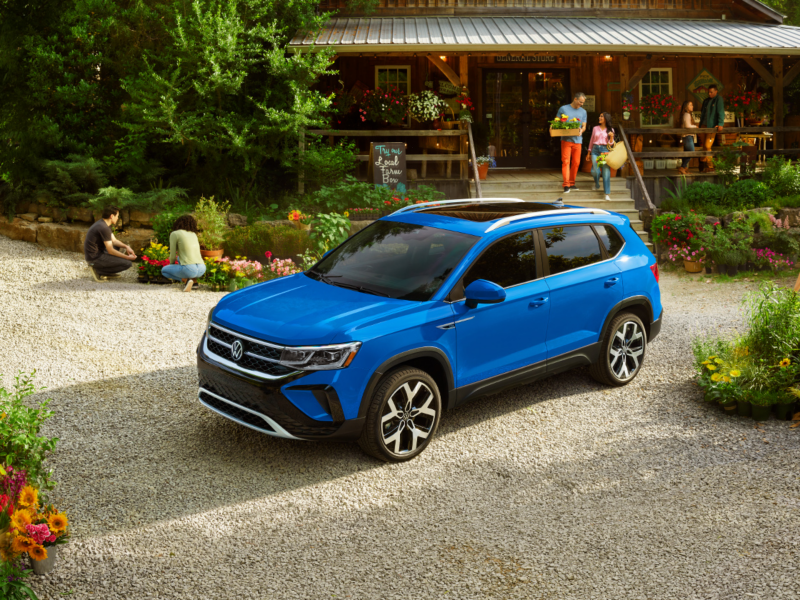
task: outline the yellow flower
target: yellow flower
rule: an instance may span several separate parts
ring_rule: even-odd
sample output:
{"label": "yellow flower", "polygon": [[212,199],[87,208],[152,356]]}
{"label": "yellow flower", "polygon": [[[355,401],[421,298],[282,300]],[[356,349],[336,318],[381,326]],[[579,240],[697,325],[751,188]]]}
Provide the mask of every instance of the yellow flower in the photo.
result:
{"label": "yellow flower", "polygon": [[708,360],[712,360],[718,357],[715,356],[717,355],[712,355],[714,356],[710,356],[709,355]]}
{"label": "yellow flower", "polygon": [[36,545],[33,539],[26,536],[16,536],[12,543],[12,551],[20,553],[27,552]]}
{"label": "yellow flower", "polygon": [[31,548],[28,552],[31,558],[38,561],[45,560],[47,557],[47,551],[43,546],[36,544]]}
{"label": "yellow flower", "polygon": [[342,214],[346,217],[349,217],[349,213],[350,212],[346,211]]}
{"label": "yellow flower", "polygon": [[48,526],[50,530],[54,533],[60,533],[64,531],[68,525],[68,521],[66,515],[63,513],[59,513],[48,518]]}
{"label": "yellow flower", "polygon": [[719,382],[722,378],[722,376],[718,373],[713,373],[711,376],[711,380],[715,382]]}
{"label": "yellow flower", "polygon": [[791,364],[791,360],[789,358],[785,358],[780,361],[779,366],[782,368],[789,366]]}
{"label": "yellow flower", "polygon": [[[4,466],[0,465],[0,475],[5,476],[7,475],[7,473],[3,467]],[[1,420],[7,415],[4,413],[2,413],[2,417],[0,417],[0,421]]]}
{"label": "yellow flower", "polygon": [[717,369],[717,366],[713,364],[708,364],[707,367],[709,370],[713,371]]}
{"label": "yellow flower", "polygon": [[720,358],[716,358],[715,357],[714,362],[718,364],[722,364],[725,362]]}
{"label": "yellow flower", "polygon": [[38,503],[38,491],[31,486],[25,486],[20,493],[18,502],[19,506],[26,508],[32,507],[36,507]]}
{"label": "yellow flower", "polygon": [[736,369],[734,369],[729,372],[730,377],[731,377],[735,378],[740,376],[741,374],[740,370]]}
{"label": "yellow flower", "polygon": [[724,376],[723,379],[725,383],[729,383],[731,382],[731,378],[728,376]]}
{"label": "yellow flower", "polygon": [[710,364],[710,361],[706,360],[707,361],[704,361],[700,364],[706,365]]}
{"label": "yellow flower", "polygon": [[14,512],[11,518],[11,523],[14,528],[25,533],[26,529],[26,525],[32,524],[32,516],[29,510],[21,509]]}

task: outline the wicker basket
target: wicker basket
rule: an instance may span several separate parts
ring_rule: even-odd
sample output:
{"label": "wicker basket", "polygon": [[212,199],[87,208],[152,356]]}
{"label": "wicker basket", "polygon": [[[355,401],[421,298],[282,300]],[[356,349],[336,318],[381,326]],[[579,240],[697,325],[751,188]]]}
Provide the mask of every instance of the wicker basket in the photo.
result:
{"label": "wicker basket", "polygon": [[702,272],[703,268],[703,263],[684,260],[684,267],[687,272],[692,273],[697,273]]}

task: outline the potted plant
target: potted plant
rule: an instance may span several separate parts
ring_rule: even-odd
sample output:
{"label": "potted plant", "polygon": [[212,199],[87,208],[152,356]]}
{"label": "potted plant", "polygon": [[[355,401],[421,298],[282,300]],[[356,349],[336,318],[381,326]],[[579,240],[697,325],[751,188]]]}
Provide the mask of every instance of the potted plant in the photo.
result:
{"label": "potted plant", "polygon": [[308,230],[312,219],[312,215],[304,214],[298,210],[291,210],[287,218],[294,224],[297,229],[302,230]]}
{"label": "potted plant", "polygon": [[489,168],[494,168],[496,165],[495,159],[493,157],[486,155],[482,156],[476,157],[476,163],[478,171],[479,179],[484,181],[487,177]]}
{"label": "potted plant", "polygon": [[460,105],[461,109],[458,117],[460,121],[467,123],[473,123],[473,118],[471,113],[474,109],[474,106],[468,94],[466,89],[463,89],[456,98],[456,102]]}
{"label": "potted plant", "polygon": [[142,262],[139,266],[139,270],[138,281],[144,283],[172,283],[173,281],[161,275],[161,268],[169,264],[169,247],[151,240],[150,246],[140,249],[140,253]]}
{"label": "potted plant", "polygon": [[360,103],[359,112],[362,122],[371,121],[378,124],[401,125],[407,116],[407,97],[394,86],[385,90],[379,87],[372,90],[365,91]]}
{"label": "potted plant", "polygon": [[624,94],[622,102],[622,115],[624,120],[630,120],[631,112],[634,110],[634,106],[632,98],[629,94]]}
{"label": "potted plant", "polygon": [[576,136],[581,126],[580,120],[576,117],[569,119],[566,114],[562,113],[559,117],[551,121],[549,121],[550,129],[549,129],[551,137],[563,137]]}
{"label": "potted plant", "polygon": [[674,96],[663,94],[652,94],[641,97],[639,109],[643,120],[647,119],[642,124],[656,125],[669,123],[670,116],[680,108],[680,103]]}
{"label": "potted plant", "polygon": [[227,202],[216,203],[213,196],[209,198],[201,197],[196,206],[194,215],[198,225],[199,232],[197,237],[201,247],[201,257],[221,257],[223,253],[224,232],[227,225],[227,214],[231,205]]}
{"label": "potted plant", "polygon": [[423,90],[421,92],[409,95],[407,105],[409,114],[412,118],[421,123],[431,123],[435,120],[440,118],[446,107],[446,103],[436,92],[429,90]]}

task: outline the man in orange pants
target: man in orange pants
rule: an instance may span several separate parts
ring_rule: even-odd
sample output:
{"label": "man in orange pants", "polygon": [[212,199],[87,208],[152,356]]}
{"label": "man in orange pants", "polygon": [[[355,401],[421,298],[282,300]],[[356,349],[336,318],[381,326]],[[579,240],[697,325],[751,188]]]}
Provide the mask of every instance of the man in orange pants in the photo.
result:
{"label": "man in orange pants", "polygon": [[582,108],[587,96],[581,92],[577,92],[574,96],[571,104],[560,107],[555,118],[560,120],[564,115],[568,121],[575,118],[581,122],[581,126],[576,136],[561,137],[561,151],[563,186],[564,193],[568,193],[572,190],[576,190],[575,181],[580,164],[580,158],[582,143],[582,135],[586,128],[587,120],[587,112]]}

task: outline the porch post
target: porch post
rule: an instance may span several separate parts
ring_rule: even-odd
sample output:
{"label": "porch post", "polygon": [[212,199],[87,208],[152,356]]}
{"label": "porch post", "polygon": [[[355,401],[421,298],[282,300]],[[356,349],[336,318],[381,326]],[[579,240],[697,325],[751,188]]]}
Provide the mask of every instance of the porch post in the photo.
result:
{"label": "porch post", "polygon": [[[469,60],[467,56],[459,56],[459,70],[460,80],[462,88],[468,88],[468,62]],[[468,179],[468,160],[464,160],[460,162],[460,179]],[[460,137],[459,154],[466,155],[468,151],[468,143],[465,135]],[[462,124],[462,129],[465,129],[467,124]]]}
{"label": "porch post", "polygon": [[[784,123],[784,99],[783,95],[784,85],[784,75],[783,70],[784,64],[784,60],[782,56],[776,56],[772,58],[773,62],[773,72],[775,81],[773,86],[774,104],[774,123],[775,127],[783,127]],[[784,149],[784,133],[776,131],[773,140],[773,145],[774,149]]]}

